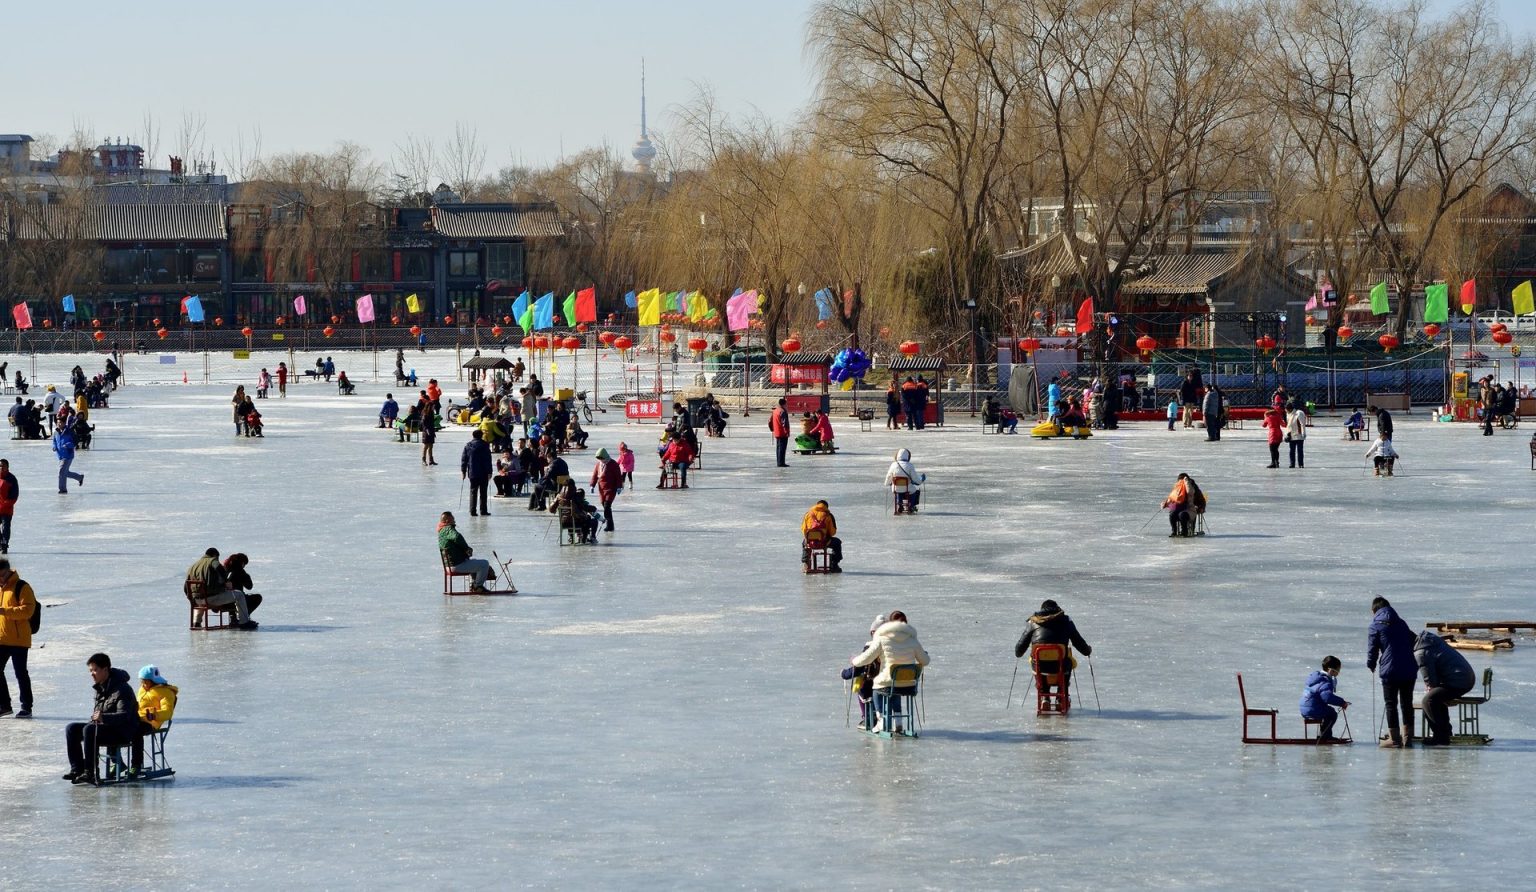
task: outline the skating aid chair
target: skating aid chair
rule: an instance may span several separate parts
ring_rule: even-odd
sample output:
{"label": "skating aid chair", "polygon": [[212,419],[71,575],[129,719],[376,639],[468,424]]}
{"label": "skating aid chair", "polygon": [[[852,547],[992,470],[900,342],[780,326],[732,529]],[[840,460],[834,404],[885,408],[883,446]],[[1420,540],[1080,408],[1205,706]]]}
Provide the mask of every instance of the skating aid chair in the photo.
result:
{"label": "skating aid chair", "polygon": [[806,574],[830,573],[830,550],[828,544],[829,537],[825,531],[812,529],[804,535],[803,547],[806,559],[803,563],[803,569]]}
{"label": "skating aid chair", "polygon": [[1068,670],[1070,657],[1067,647],[1061,644],[1036,644],[1031,648],[1030,655],[1037,696],[1037,715],[1050,714],[1066,715],[1071,709],[1070,693],[1067,688]]}
{"label": "skating aid chair", "polygon": [[454,579],[459,578],[473,579],[474,573],[465,571],[457,571],[450,565],[446,554],[440,551],[444,577],[444,595],[468,594],[467,585],[465,590],[461,592],[456,589]]}
{"label": "skating aid chair", "polygon": [[[878,736],[889,739],[899,735],[917,739],[919,735],[916,701],[921,681],[922,666],[916,664],[902,664],[891,667],[890,673],[892,684],[890,691],[881,701],[883,707],[877,712],[878,731],[874,732]],[[901,732],[894,732],[894,728],[900,728]]]}
{"label": "skating aid chair", "polygon": [[903,497],[910,491],[910,479],[903,476],[892,477],[891,485],[893,502],[893,513],[898,514],[906,513],[905,504]]}

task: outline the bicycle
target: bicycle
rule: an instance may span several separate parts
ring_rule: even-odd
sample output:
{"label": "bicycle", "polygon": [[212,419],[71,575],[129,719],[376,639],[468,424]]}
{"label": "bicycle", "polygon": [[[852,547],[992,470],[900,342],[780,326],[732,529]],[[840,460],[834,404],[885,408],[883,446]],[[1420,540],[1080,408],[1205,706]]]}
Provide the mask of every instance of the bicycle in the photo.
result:
{"label": "bicycle", "polygon": [[[590,424],[593,420],[594,413],[587,401],[587,395],[588,391],[580,391],[577,395],[578,408],[582,418]],[[602,407],[598,407],[599,412],[606,413],[606,409]]]}

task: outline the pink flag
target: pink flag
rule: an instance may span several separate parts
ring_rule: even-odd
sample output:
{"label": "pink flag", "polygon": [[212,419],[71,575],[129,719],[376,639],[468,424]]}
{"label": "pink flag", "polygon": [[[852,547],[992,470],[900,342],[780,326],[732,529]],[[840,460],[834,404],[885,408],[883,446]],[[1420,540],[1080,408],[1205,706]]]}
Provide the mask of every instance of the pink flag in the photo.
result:
{"label": "pink flag", "polygon": [[749,327],[750,316],[758,307],[758,295],[756,291],[752,290],[734,296],[727,301],[727,320],[729,330],[734,331],[742,330]]}
{"label": "pink flag", "polygon": [[293,305],[295,314],[301,316],[305,315],[307,308],[304,295],[300,295],[294,298]]}
{"label": "pink flag", "polygon": [[359,322],[363,323],[375,321],[375,311],[371,294],[366,294],[356,299],[356,311]]}
{"label": "pink flag", "polygon": [[29,308],[25,302],[14,305],[12,313],[15,324],[18,330],[23,330],[33,328],[33,323]]}

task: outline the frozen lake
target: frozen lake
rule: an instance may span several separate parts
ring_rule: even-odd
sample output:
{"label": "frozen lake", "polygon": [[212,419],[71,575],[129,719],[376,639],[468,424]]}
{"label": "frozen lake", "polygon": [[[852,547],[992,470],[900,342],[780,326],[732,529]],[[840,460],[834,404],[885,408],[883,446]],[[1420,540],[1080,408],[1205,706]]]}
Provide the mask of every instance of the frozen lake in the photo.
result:
{"label": "frozen lake", "polygon": [[[612,412],[591,427],[593,449],[626,440],[641,453],[636,484],[616,505],[617,531],[596,548],[558,548],[546,517],[501,500],[481,519],[462,511],[456,466],[464,429],[445,431],[434,469],[373,425],[386,386],[363,382],[357,398],[311,383],[264,404],[266,439],[234,439],[226,385],[130,384],[99,414],[96,447],[76,461],[85,487],[57,496],[56,463],[45,443],[11,443],[5,451],[22,486],[10,558],[49,608],[31,655],[37,718],[0,720],[1,886],[8,888],[1053,888],[1062,886],[1250,888],[1524,886],[1536,862],[1528,847],[1536,729],[1534,643],[1469,660],[1496,670],[1486,749],[1378,751],[1371,740],[1372,683],[1363,666],[1369,599],[1385,594],[1415,629],[1432,619],[1536,619],[1520,557],[1536,497],[1525,428],[1484,439],[1475,428],[1398,415],[1399,476],[1374,480],[1332,417],[1312,428],[1306,470],[1272,470],[1255,424],[1208,445],[1201,433],[1142,423],[1076,443],[984,435],[960,412],[947,430],[866,433],[838,418],[842,454],[773,467],[765,414],[733,415],[729,438],[704,441],[704,465],[687,492],[653,490],[655,426],[627,426]],[[64,781],[63,724],[88,717],[92,697],[83,661],[97,649],[131,672],[155,662],[182,694],[168,750],[177,778],[135,787],[73,787]],[[881,741],[847,728],[839,670],[862,645],[872,616],[904,609],[931,655],[922,739]],[[1095,649],[1070,718],[1035,718],[1024,672],[1006,710],[1014,640],[1043,598],[1059,600]],[[1279,708],[1281,734],[1301,733],[1295,711],[1304,678],[1326,653],[1340,656],[1356,747],[1244,747],[1233,673],[1243,671],[1252,704]],[[249,553],[262,604],[257,633],[189,633],[181,578],[207,546]],[[478,553],[512,557],[520,597],[443,599],[433,527],[448,508]],[[797,522],[817,497],[831,501],[847,553],[842,576],[800,575]],[[1210,537],[1170,542],[1158,504],[1181,469],[1194,474],[1211,497]],[[930,481],[918,517],[890,517],[880,482],[893,450],[906,446]],[[452,355],[411,356],[418,373],[451,377]],[[41,383],[62,383],[71,359],[39,357]],[[128,366],[129,380],[180,380]],[[584,480],[591,452],[570,459]]]}

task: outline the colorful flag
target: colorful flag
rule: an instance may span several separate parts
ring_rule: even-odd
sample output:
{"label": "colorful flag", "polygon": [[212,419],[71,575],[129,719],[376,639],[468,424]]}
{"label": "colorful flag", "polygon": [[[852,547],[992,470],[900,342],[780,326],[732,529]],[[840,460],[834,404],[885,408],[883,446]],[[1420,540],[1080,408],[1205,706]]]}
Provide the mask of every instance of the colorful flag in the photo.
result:
{"label": "colorful flag", "polygon": [[1513,311],[1515,315],[1530,315],[1536,312],[1536,296],[1533,292],[1532,282],[1528,280],[1516,286],[1512,293],[1513,305]]}
{"label": "colorful flag", "polygon": [[633,309],[637,307],[637,294],[634,290],[627,292],[624,299],[626,307]]}
{"label": "colorful flag", "polygon": [[1082,335],[1091,332],[1093,327],[1094,305],[1092,297],[1086,299],[1080,304],[1076,318],[1076,333]]}
{"label": "colorful flag", "polygon": [[749,327],[750,315],[757,310],[757,293],[755,290],[737,294],[727,301],[727,321],[728,329],[732,331],[742,330]]}
{"label": "colorful flag", "polygon": [[573,290],[562,303],[562,314],[564,318],[565,325],[570,326],[575,326],[576,306],[577,301],[575,292]]}
{"label": "colorful flag", "polygon": [[688,292],[685,290],[679,290],[673,296],[673,311],[677,313],[687,313]]}
{"label": "colorful flag", "polygon": [[1425,300],[1424,323],[1443,323],[1447,321],[1448,315],[1448,283],[1439,283],[1427,285],[1425,289]]}
{"label": "colorful flag", "polygon": [[363,295],[356,299],[355,303],[357,316],[360,323],[365,323],[375,321],[375,312],[372,293]]}
{"label": "colorful flag", "polygon": [[833,312],[833,296],[829,289],[824,288],[816,291],[813,296],[818,315],[818,321],[823,321],[830,318]]}
{"label": "colorful flag", "polygon": [[406,297],[406,308],[409,313],[420,313],[422,309],[419,297],[415,292]]}
{"label": "colorful flag", "polygon": [[691,322],[698,322],[703,320],[710,311],[707,300],[700,291],[694,291],[688,298],[688,314]]}
{"label": "colorful flag", "polygon": [[18,330],[22,330],[29,329],[33,327],[32,319],[29,308],[25,302],[14,305],[12,313],[14,322]]}
{"label": "colorful flag", "polygon": [[593,323],[597,322],[597,313],[595,291],[594,286],[576,291],[575,314],[575,322],[580,323],[584,322]]}
{"label": "colorful flag", "polygon": [[1464,281],[1461,290],[1460,304],[1464,314],[1471,314],[1475,308],[1476,302],[1476,291],[1475,278]]}
{"label": "colorful flag", "polygon": [[642,292],[637,295],[638,319],[638,326],[655,326],[660,324],[661,300],[659,289],[654,288]]}
{"label": "colorful flag", "polygon": [[66,294],[61,300],[61,304],[63,312],[68,313],[72,313],[76,312],[76,306],[73,294]]}
{"label": "colorful flag", "polygon": [[1373,315],[1383,315],[1390,312],[1387,283],[1383,281],[1372,287],[1370,294],[1370,304]]}
{"label": "colorful flag", "polygon": [[206,317],[204,308],[198,295],[186,297],[182,304],[190,322],[197,323],[204,322]]}
{"label": "colorful flag", "polygon": [[511,315],[526,335],[531,329],[531,319],[530,292],[525,290],[515,300],[511,309]]}
{"label": "colorful flag", "polygon": [[535,302],[533,310],[533,329],[538,330],[552,328],[554,324],[553,320],[554,314],[554,292],[548,292]]}
{"label": "colorful flag", "polygon": [[307,309],[305,298],[303,295],[299,295],[294,298],[293,305],[294,311],[296,315],[302,316],[306,315]]}

